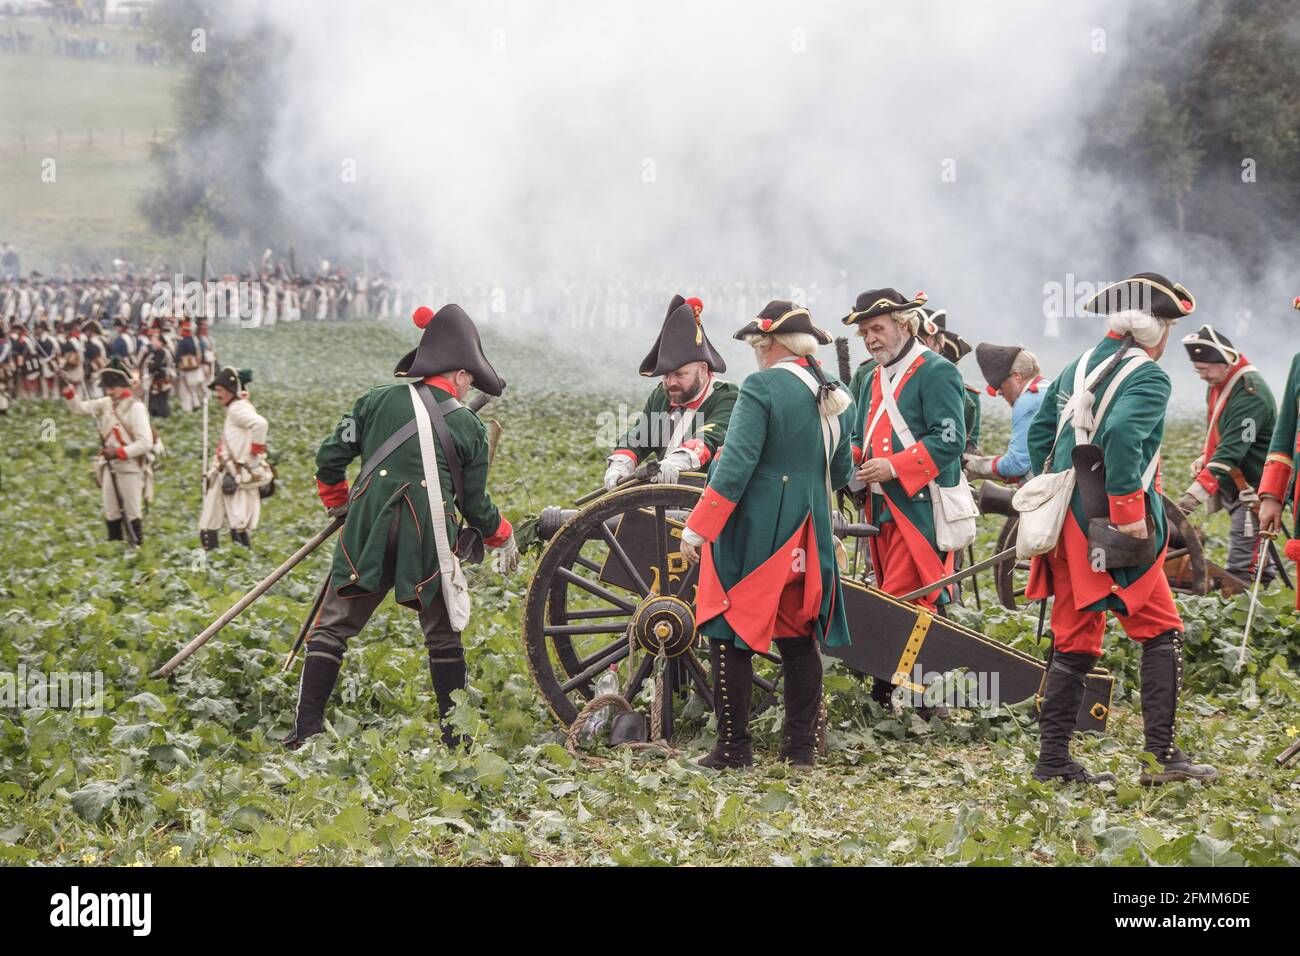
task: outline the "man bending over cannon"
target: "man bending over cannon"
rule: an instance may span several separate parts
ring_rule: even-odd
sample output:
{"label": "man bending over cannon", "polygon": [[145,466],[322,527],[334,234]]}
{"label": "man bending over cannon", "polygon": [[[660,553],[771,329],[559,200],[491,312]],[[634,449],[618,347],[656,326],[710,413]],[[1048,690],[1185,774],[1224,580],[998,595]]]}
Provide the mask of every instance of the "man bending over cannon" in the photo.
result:
{"label": "man bending over cannon", "polygon": [[616,450],[608,457],[604,481],[607,491],[634,474],[638,465],[654,454],[660,466],[653,480],[674,484],[682,471],[696,471],[708,466],[723,444],[737,393],[736,385],[716,378],[727,366],[705,335],[700,318],[703,306],[699,299],[684,299],[679,295],[672,298],[657,341],[639,367],[641,376],[662,376],[662,382],[652,391],[640,415],[616,442]]}
{"label": "man bending over cannon", "polygon": [[976,360],[987,382],[989,395],[1000,395],[1012,408],[1011,434],[1006,452],[997,456],[963,455],[963,463],[967,476],[972,479],[988,479],[1014,483],[1030,476],[1030,462],[1028,444],[1029,429],[1049,383],[1042,375],[1038,361],[1032,353],[1018,346],[1001,346],[981,342],[976,349]]}
{"label": "man bending over cannon", "polygon": [[[1053,598],[1051,621],[1053,645],[1040,708],[1040,753],[1033,777],[1090,783],[1116,779],[1112,773],[1093,774],[1071,758],[1069,748],[1088,674],[1101,656],[1107,612],[1115,614],[1128,636],[1142,645],[1141,700],[1146,748],[1159,767],[1141,772],[1143,786],[1179,780],[1213,780],[1218,774],[1212,766],[1193,764],[1175,743],[1175,720],[1182,675],[1183,626],[1163,568],[1168,532],[1160,497],[1159,456],[1171,386],[1169,375],[1158,365],[1176,321],[1194,310],[1194,300],[1185,288],[1156,273],[1143,273],[1101,290],[1084,308],[1108,318],[1110,333],[1066,368],[1047,390],[1029,433],[1030,465],[1038,476],[1075,468],[1077,481],[1058,541],[1051,550],[1032,559],[1027,599]],[[1081,429],[1086,442],[1076,446],[1076,429]]]}
{"label": "man bending over cannon", "polygon": [[[471,533],[460,533],[460,518],[483,536],[483,544],[499,550],[497,568],[508,574],[517,567],[519,555],[511,527],[486,491],[490,449],[484,424],[458,400],[472,387],[495,397],[506,387],[483,353],[478,332],[469,316],[454,303],[435,313],[423,306],[412,317],[423,332],[419,345],[400,360],[394,374],[413,384],[375,387],[362,396],[318,450],[316,478],[322,502],[332,515],[348,515],[334,555],[329,584],[308,638],[294,732],[284,743],[291,750],[322,730],[324,710],[336,682],[348,641],[360,632],[390,589],[397,603],[417,611],[423,632],[446,746],[461,742],[448,723],[454,691],[466,687],[466,670],[460,630],[469,608],[456,556],[469,558]],[[355,489],[349,489],[346,466],[359,455],[364,460]],[[425,477],[437,473],[433,488]]]}
{"label": "man bending over cannon", "polygon": [[[861,293],[844,323],[856,326],[877,366],[862,384],[853,439],[853,457],[860,465],[855,476],[866,485],[866,520],[881,530],[868,541],[878,588],[891,595],[904,595],[954,572],[954,552],[939,549],[932,497],[938,488],[957,487],[961,482],[960,456],[966,447],[964,381],[955,366],[920,343],[916,335],[923,319],[920,299],[906,299],[892,288]],[[921,597],[917,602],[930,608],[945,606],[952,598],[951,588],[944,588]],[[893,685],[877,678],[873,683],[873,697],[883,706],[889,707]]]}
{"label": "man bending over cannon", "polygon": [[1225,507],[1230,513],[1229,555],[1225,570],[1247,582],[1253,578],[1257,559],[1265,562],[1260,579],[1264,586],[1273,579],[1272,566],[1267,549],[1260,550],[1259,487],[1276,419],[1275,399],[1263,376],[1229,340],[1207,324],[1182,340],[1197,373],[1207,384],[1207,430],[1202,451],[1192,467],[1193,481],[1179,501],[1180,509],[1189,514],[1206,504],[1208,514]]}
{"label": "man bending over cannon", "polygon": [[850,432],[854,418],[846,386],[826,377],[814,355],[818,345],[831,344],[832,336],[813,325],[809,311],[788,301],[772,301],[734,336],[752,344],[760,370],[744,379],[731,420],[726,448],[719,455],[703,494],[688,519],[682,537],[682,555],[700,563],[696,617],[700,632],[709,638],[718,737],[713,750],[698,762],[709,768],[747,767],[753,760],[748,726],[753,675],[751,655],[777,645],[782,661],[786,712],[780,758],[800,767],[813,765],[822,685],[822,665],[815,640],[830,646],[847,645],[849,638],[831,528],[832,493],[851,478]]}

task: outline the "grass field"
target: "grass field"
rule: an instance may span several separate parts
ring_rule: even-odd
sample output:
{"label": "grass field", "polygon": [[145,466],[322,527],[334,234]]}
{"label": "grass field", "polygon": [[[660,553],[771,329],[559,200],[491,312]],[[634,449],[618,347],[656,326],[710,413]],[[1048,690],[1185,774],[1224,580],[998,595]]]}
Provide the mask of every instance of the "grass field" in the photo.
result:
{"label": "grass field", "polygon": [[[831,754],[813,774],[795,775],[773,760],[781,713],[771,710],[756,722],[759,764],[750,772],[721,776],[691,768],[685,758],[703,753],[712,731],[698,720],[684,726],[679,759],[590,748],[570,757],[523,664],[520,605],[536,556],[506,582],[484,565],[471,570],[477,610],[466,634],[472,689],[456,718],[477,740],[467,753],[440,748],[424,653],[413,614],[387,603],[351,649],[329,715],[332,730],[295,755],[275,746],[292,719],[297,673],[277,673],[328,556],[316,554],[165,682],[146,675],[324,523],[312,480],[314,448],[366,385],[386,381],[411,332],[356,325],[218,331],[222,360],[254,367],[253,397],[270,420],[282,490],[267,503],[251,554],[224,544],[206,559],[197,546],[199,418],[178,414],[158,425],[169,448],[140,552],[107,544],[89,469],[96,442],[91,424],[56,405],[18,405],[8,416],[0,458],[5,496],[0,575],[0,670],[102,671],[109,699],[101,717],[53,709],[0,710],[0,861],[125,865],[382,863],[597,864],[759,863],[1258,864],[1300,864],[1300,779],[1270,761],[1294,732],[1300,702],[1292,595],[1273,586],[1251,642],[1257,652],[1241,676],[1227,666],[1245,616],[1244,600],[1187,599],[1188,682],[1178,731],[1185,746],[1224,774],[1213,786],[1136,787],[1142,722],[1134,707],[1135,654],[1112,632],[1105,662],[1119,677],[1110,734],[1077,745],[1093,769],[1114,769],[1121,784],[1087,792],[1030,781],[1038,735],[1022,711],[931,724],[870,709],[862,681],[835,665],[827,672]],[[624,393],[576,393],[553,380],[559,357],[488,333],[485,346],[512,386],[488,411],[506,430],[491,481],[492,493],[515,522],[549,504],[566,504],[598,483],[604,451],[593,443],[596,416]],[[963,618],[994,637],[1034,651],[1033,614],[995,610]],[[1185,472],[1195,428],[1174,427],[1166,450],[1170,469]],[[997,525],[987,524],[979,548],[986,553]],[[645,387],[629,373],[628,393]]]}
{"label": "grass field", "polygon": [[[120,254],[124,249],[136,256],[167,255],[172,244],[152,234],[138,212],[137,202],[154,175],[148,160],[148,144],[155,134],[166,136],[175,123],[171,98],[181,74],[176,69],[140,66],[128,59],[86,60],[41,53],[0,55],[0,238],[12,242],[23,257],[24,269],[51,270],[67,258],[77,261],[91,255]],[[54,160],[55,182],[43,182],[44,161]],[[125,32],[115,42],[130,45],[138,34]],[[44,25],[18,24],[28,32],[42,34]]]}

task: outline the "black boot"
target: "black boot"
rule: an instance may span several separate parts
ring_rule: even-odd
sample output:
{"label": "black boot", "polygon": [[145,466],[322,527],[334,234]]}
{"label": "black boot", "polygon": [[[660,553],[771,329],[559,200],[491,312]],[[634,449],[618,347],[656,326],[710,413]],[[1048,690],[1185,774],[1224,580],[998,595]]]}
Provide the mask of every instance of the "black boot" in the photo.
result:
{"label": "black boot", "polygon": [[130,519],[130,527],[131,533],[130,538],[130,542],[133,546],[138,547],[142,544],[143,540],[142,519]]}
{"label": "black boot", "polygon": [[710,640],[710,655],[713,675],[714,707],[717,724],[717,740],[711,752],[698,760],[698,765],[714,769],[747,767],[752,765],[752,742],[749,730],[749,715],[753,681],[752,651],[739,649],[733,641]]}
{"label": "black boot", "polygon": [[232,541],[236,544],[246,547],[251,547],[251,540],[247,531],[238,531],[231,528],[230,534]]}
{"label": "black boot", "polygon": [[783,674],[785,714],[781,747],[779,757],[797,767],[811,768],[815,763],[817,724],[821,710],[823,670],[815,639],[807,637],[776,638],[780,651]]}
{"label": "black boot", "polygon": [[870,693],[872,700],[879,704],[887,715],[895,712],[893,697],[895,687],[891,682],[879,677],[873,677]]}
{"label": "black boot", "polygon": [[305,660],[300,686],[295,728],[291,736],[284,741],[284,746],[290,750],[296,750],[311,736],[322,732],[325,708],[336,684],[342,660],[329,654],[309,649]]}
{"label": "black boot", "polygon": [[471,740],[466,736],[455,732],[450,721],[450,716],[455,704],[452,698],[453,691],[466,689],[467,683],[467,670],[462,649],[458,648],[454,651],[443,649],[429,651],[429,664],[432,682],[439,710],[442,743],[450,749],[469,744]]}
{"label": "black boot", "polygon": [[124,540],[123,527],[123,519],[106,519],[107,533],[107,539],[110,541],[117,541]]}
{"label": "black boot", "polygon": [[1039,719],[1040,731],[1040,754],[1033,772],[1034,778],[1041,782],[1053,779],[1090,784],[1116,781],[1115,775],[1107,772],[1094,775],[1070,757],[1069,747],[1085,692],[1086,678],[1098,658],[1084,653],[1055,651],[1048,668]]}
{"label": "black boot", "polygon": [[1159,765],[1159,770],[1146,769],[1139,775],[1139,784],[1148,786],[1183,780],[1211,781],[1217,777],[1217,770],[1209,765],[1192,763],[1175,743],[1175,719],[1182,678],[1182,633],[1172,629],[1146,641],[1142,644],[1141,677],[1141,703],[1143,715],[1146,751],[1152,754]]}
{"label": "black boot", "polygon": [[208,551],[216,549],[219,545],[219,537],[216,530],[201,530],[199,534],[201,546]]}

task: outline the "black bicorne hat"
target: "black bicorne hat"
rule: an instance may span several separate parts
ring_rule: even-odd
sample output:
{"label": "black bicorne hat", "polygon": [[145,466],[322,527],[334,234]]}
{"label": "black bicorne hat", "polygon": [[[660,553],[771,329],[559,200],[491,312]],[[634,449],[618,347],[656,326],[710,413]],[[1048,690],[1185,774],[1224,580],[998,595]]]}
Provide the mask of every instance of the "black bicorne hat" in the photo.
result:
{"label": "black bicorne hat", "polygon": [[809,310],[788,300],[773,300],[766,305],[755,319],[751,320],[733,335],[734,339],[742,340],[747,336],[757,334],[804,333],[813,335],[820,345],[832,344],[833,336],[813,324]]}
{"label": "black bicorne hat", "polygon": [[250,369],[236,369],[232,366],[225,366],[216,373],[208,388],[215,391],[218,386],[224,387],[228,391],[235,395],[239,394],[243,386],[252,381],[254,375]]}
{"label": "black bicorne hat", "polygon": [[110,367],[105,367],[98,372],[97,378],[100,387],[104,389],[129,387],[131,383],[127,373],[120,368]]}
{"label": "black bicorne hat", "polygon": [[726,371],[725,361],[709,342],[696,311],[697,307],[702,311],[703,305],[699,299],[686,299],[676,294],[671,300],[658,337],[639,367],[640,374],[649,377],[667,374],[693,362],[705,362],[714,373]]}
{"label": "black bicorne hat", "polygon": [[894,288],[882,288],[861,293],[856,299],[854,309],[841,320],[846,326],[869,320],[883,314],[920,308],[926,300],[925,294],[921,292],[911,299],[905,297]]}
{"label": "black bicorne hat", "polygon": [[1192,313],[1195,307],[1194,298],[1186,288],[1158,273],[1144,272],[1102,289],[1084,306],[1084,310],[1096,314],[1109,315],[1125,311],[1139,311],[1164,320],[1176,320]]}
{"label": "black bicorne hat", "polygon": [[1183,338],[1182,342],[1192,362],[1234,365],[1240,358],[1240,353],[1232,347],[1231,341],[1207,323],[1195,332]]}
{"label": "black bicorne hat", "polygon": [[977,363],[987,383],[990,394],[996,394],[1002,383],[1011,375],[1014,361],[1023,349],[1019,346],[1008,346],[980,343],[975,350]]}
{"label": "black bicorne hat", "polygon": [[416,309],[412,317],[416,326],[423,329],[423,335],[417,347],[403,357],[396,366],[394,376],[406,378],[422,378],[448,371],[463,369],[472,374],[474,388],[491,396],[500,396],[506,385],[485,356],[477,328],[466,312],[457,304],[447,304],[435,313],[427,307],[422,306]]}

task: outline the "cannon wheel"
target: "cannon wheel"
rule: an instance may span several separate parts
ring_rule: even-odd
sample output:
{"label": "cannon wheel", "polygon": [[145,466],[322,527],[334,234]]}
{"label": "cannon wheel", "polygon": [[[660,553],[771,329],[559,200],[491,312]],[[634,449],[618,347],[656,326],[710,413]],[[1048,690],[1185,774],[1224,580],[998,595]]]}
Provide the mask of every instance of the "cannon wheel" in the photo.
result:
{"label": "cannon wheel", "polygon": [[[1205,594],[1207,586],[1206,564],[1200,536],[1177,505],[1165,495],[1161,496],[1169,531],[1169,542],[1166,560],[1166,573],[1171,576],[1171,587],[1178,593]],[[1028,579],[1029,563],[1012,557],[994,567],[998,598],[1005,608],[1016,609],[1024,604],[1024,593]],[[1019,516],[1011,515],[1006,520],[998,537],[995,554],[1014,545]],[[1182,562],[1183,557],[1185,573],[1174,579],[1172,562]]]}
{"label": "cannon wheel", "polygon": [[[695,629],[694,604],[698,565],[687,565],[676,543],[686,516],[698,500],[700,489],[682,485],[638,485],[602,496],[569,519],[554,534],[543,551],[525,601],[523,636],[528,670],[554,718],[570,727],[584,703],[593,697],[595,680],[613,665],[618,667],[620,693],[631,702],[653,686],[657,650],[663,644],[668,659],[663,667],[665,696],[673,705],[662,707],[662,723],[650,733],[669,741],[688,707],[690,716],[712,713],[713,693],[706,641]],[[755,654],[755,714],[775,702],[780,678],[779,656]],[[625,516],[638,513],[637,521],[652,531],[637,550],[619,532]],[[648,543],[657,539],[663,547]]]}

